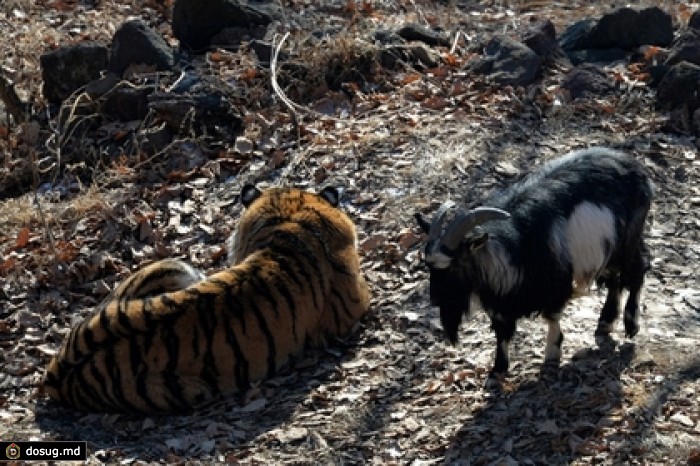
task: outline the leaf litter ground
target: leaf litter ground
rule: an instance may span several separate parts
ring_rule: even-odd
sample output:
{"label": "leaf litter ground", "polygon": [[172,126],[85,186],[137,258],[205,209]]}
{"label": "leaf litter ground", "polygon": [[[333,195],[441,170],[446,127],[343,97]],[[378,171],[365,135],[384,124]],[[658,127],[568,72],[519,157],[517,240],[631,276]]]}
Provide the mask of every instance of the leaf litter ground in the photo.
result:
{"label": "leaf litter ground", "polygon": [[[148,165],[111,164],[96,184],[5,200],[0,205],[0,245],[2,249],[0,301],[0,439],[67,439],[88,441],[91,462],[183,462],[191,460],[254,464],[282,463],[467,464],[700,464],[700,360],[698,353],[700,294],[698,290],[700,167],[695,138],[663,132],[664,115],[654,111],[651,92],[621,68],[621,92],[609,97],[560,102],[556,91],[562,72],[547,73],[537,91],[494,87],[461,71],[460,64],[472,53],[459,44],[454,51],[440,50],[444,64],[433,70],[402,69],[381,75],[386,85],[375,93],[326,91],[305,100],[296,126],[281,103],[259,104],[246,115],[246,132],[234,147],[192,169],[175,173],[150,160]],[[354,338],[308,356],[297,369],[188,416],[144,417],[74,413],[47,401],[35,390],[45,365],[72,323],[80,319],[119,281],[145,261],[168,256],[182,257],[209,272],[225,266],[225,239],[233,231],[240,209],[235,196],[245,181],[314,186],[336,183],[345,187],[343,206],[357,222],[363,263],[373,294],[371,311]],[[627,342],[618,327],[614,342],[600,349],[592,337],[604,292],[597,290],[570,303],[562,322],[565,338],[562,362],[554,380],[539,380],[545,331],[540,320],[521,321],[513,347],[512,370],[499,392],[484,387],[495,346],[485,315],[477,311],[462,329],[457,347],[443,341],[437,310],[428,307],[426,273],[420,262],[420,240],[411,213],[431,210],[448,197],[470,205],[551,157],[572,149],[600,144],[632,152],[650,168],[657,191],[648,238],[655,259],[644,290],[640,335]],[[365,34],[362,28],[419,21],[462,29],[474,37],[516,28],[533,16],[557,18],[559,28],[591,10],[559,10],[561,5],[540,2],[509,8],[501,2],[484,2],[471,11],[468,27],[454,19],[448,6],[394,1],[352,10],[353,1],[324,10],[304,2],[292,2],[297,10],[349,25],[343,33],[346,46]],[[93,34],[144,5],[105,3],[86,19],[83,34]],[[215,72],[253,76],[234,53],[217,50]],[[4,14],[33,26],[62,12],[37,2],[24,18],[9,7]],[[7,160],[13,157],[10,137],[3,145]],[[252,78],[247,83],[255,92],[267,92]],[[38,78],[27,70],[27,90]],[[180,155],[187,156],[194,146],[182,145]],[[16,50],[31,46],[19,39]]]}

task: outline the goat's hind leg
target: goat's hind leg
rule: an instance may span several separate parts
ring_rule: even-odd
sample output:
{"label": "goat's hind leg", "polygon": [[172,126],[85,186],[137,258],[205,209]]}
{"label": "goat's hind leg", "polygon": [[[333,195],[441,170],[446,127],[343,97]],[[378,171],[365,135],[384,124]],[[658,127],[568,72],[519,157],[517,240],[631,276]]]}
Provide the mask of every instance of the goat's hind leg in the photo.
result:
{"label": "goat's hind leg", "polygon": [[545,354],[545,364],[557,364],[561,358],[561,348],[564,337],[560,327],[559,319],[562,314],[558,313],[546,318],[548,325],[548,330],[546,339]]}
{"label": "goat's hind leg", "polygon": [[611,272],[601,281],[607,288],[608,294],[600,315],[597,328],[595,332],[596,339],[608,337],[612,331],[614,323],[619,316],[620,308],[620,296],[621,292],[620,277],[619,273],[615,272]]}
{"label": "goat's hind leg", "polygon": [[630,291],[625,306],[623,318],[625,333],[628,338],[633,338],[639,331],[638,317],[640,292],[644,281],[644,275],[649,268],[650,256],[646,246],[642,243],[631,260],[627,265],[622,275],[622,286]]}

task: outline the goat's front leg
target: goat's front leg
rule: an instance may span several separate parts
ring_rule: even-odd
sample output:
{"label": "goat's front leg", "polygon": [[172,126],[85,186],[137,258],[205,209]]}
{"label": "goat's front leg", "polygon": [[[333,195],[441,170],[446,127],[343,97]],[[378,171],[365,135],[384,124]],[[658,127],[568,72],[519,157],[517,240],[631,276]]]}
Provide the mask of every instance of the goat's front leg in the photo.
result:
{"label": "goat's front leg", "polygon": [[506,374],[509,366],[509,345],[515,333],[516,327],[515,321],[501,321],[494,318],[492,321],[492,327],[496,335],[496,356],[494,365],[491,372],[491,376],[501,377]]}
{"label": "goat's front leg", "polygon": [[541,380],[548,382],[555,380],[561,357],[561,348],[564,337],[560,327],[559,320],[561,316],[561,310],[551,312],[545,312],[544,315],[548,325],[548,329],[546,339],[544,362],[541,367],[540,376]]}
{"label": "goat's front leg", "polygon": [[649,269],[650,255],[644,243],[643,242],[626,268],[624,275],[624,285],[629,291],[629,295],[625,304],[623,321],[627,338],[633,338],[639,331],[638,316],[640,292],[643,285],[645,272]]}
{"label": "goat's front leg", "polygon": [[545,354],[545,363],[558,363],[561,357],[561,348],[564,337],[562,331],[561,331],[559,322],[560,314],[556,314],[546,318],[548,325],[548,330],[546,339]]}

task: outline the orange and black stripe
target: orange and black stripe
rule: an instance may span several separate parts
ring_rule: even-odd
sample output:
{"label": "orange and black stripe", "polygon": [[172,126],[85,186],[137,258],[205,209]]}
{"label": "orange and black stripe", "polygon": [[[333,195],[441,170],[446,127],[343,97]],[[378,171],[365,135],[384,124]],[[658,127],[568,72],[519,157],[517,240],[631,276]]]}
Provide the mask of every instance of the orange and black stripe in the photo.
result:
{"label": "orange and black stripe", "polygon": [[354,224],[337,206],[338,192],[326,189],[319,195],[295,189],[274,189],[262,192],[248,185],[241,194],[245,208],[231,246],[232,266],[207,277],[180,260],[168,259],[149,265],[124,281],[92,315],[72,330],[58,355],[49,364],[43,384],[49,396],[76,408],[91,411],[148,412],[180,412],[189,410],[217,396],[246,389],[251,383],[274,375],[302,351],[307,344],[322,344],[330,337],[343,337],[367,311],[369,301],[367,285],[360,272]]}

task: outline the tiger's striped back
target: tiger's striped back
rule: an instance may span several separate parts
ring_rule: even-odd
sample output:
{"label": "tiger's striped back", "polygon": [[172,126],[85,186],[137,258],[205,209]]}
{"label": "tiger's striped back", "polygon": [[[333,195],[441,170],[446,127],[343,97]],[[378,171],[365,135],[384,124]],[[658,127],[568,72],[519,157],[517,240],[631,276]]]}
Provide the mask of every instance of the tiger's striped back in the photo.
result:
{"label": "tiger's striped back", "polygon": [[71,331],[58,355],[50,361],[44,381],[45,392],[51,397],[82,410],[139,412],[186,411],[217,396],[245,389],[252,382],[272,376],[309,344],[322,345],[327,338],[346,336],[367,310],[369,302],[367,285],[359,270],[355,231],[352,221],[337,208],[337,191],[325,190],[319,195],[296,189],[273,189],[262,192],[248,185],[241,194],[245,209],[231,243],[232,264],[229,268],[205,277],[184,262],[168,259],[148,266],[124,281],[97,311]]}

